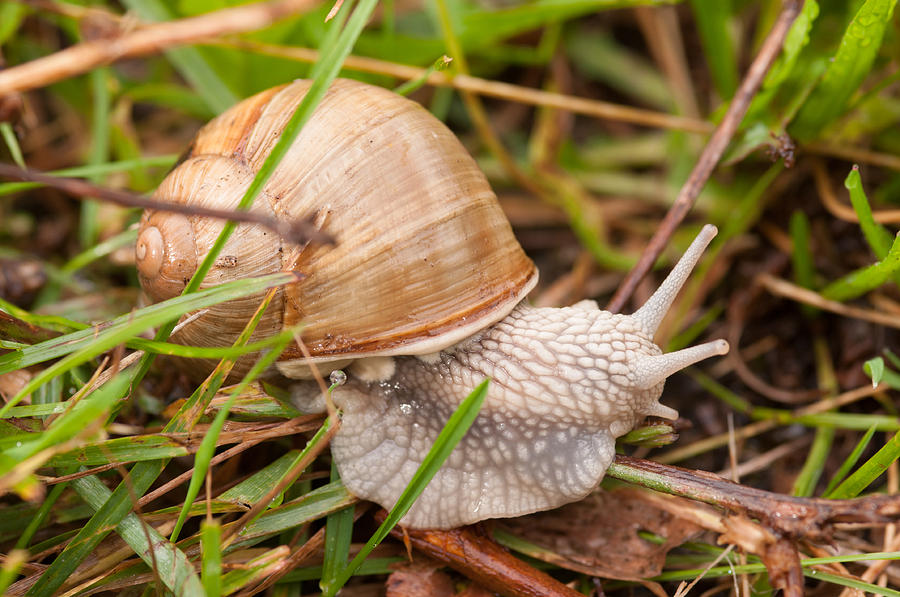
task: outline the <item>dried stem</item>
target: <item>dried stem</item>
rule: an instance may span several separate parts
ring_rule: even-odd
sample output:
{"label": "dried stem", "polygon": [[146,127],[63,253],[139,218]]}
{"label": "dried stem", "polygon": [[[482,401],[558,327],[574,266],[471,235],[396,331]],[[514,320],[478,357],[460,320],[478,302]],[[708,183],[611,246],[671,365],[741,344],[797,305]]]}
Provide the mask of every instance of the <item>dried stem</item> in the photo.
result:
{"label": "dried stem", "polygon": [[739,485],[710,473],[666,465],[651,461],[617,455],[614,463],[607,471],[608,476],[666,493],[686,497],[758,519],[769,529],[789,538],[828,539],[833,525],[842,522],[884,523],[900,521],[900,498],[879,495],[847,500],[833,500],[817,498],[797,498]]}
{"label": "dried stem", "polygon": [[189,18],[145,25],[111,38],[104,38],[78,44],[42,58],[0,71],[0,97],[47,85],[56,81],[87,72],[94,68],[127,58],[156,53],[178,46],[224,35],[253,31],[264,28],[284,18],[312,8],[318,3],[314,0],[276,0],[229,8]]}
{"label": "dried stem", "polygon": [[690,210],[738,127],[762,81],[781,49],[785,36],[802,8],[802,0],[794,0],[788,2],[753,62],[736,93],[722,121],[709,140],[691,174],[681,189],[677,198],[648,244],[637,264],[627,275],[608,305],[608,310],[615,312],[620,311],[639,283],[659,257],[675,230]]}
{"label": "dried stem", "polygon": [[98,186],[79,179],[56,177],[38,171],[22,169],[9,164],[0,163],[0,177],[22,181],[39,183],[59,190],[81,200],[96,199],[126,207],[139,208],[241,222],[254,223],[265,227],[278,234],[288,242],[302,244],[311,242],[328,244],[333,243],[333,238],[319,230],[310,219],[291,221],[280,220],[257,212],[217,209],[185,204],[173,203],[152,199],[126,191]]}
{"label": "dried stem", "polygon": [[[489,590],[507,597],[575,597],[581,594],[542,572],[521,561],[496,543],[483,530],[481,526],[475,525],[446,531],[396,528],[391,533],[397,538],[408,543],[429,557],[445,563]],[[379,516],[386,514],[381,510]]]}

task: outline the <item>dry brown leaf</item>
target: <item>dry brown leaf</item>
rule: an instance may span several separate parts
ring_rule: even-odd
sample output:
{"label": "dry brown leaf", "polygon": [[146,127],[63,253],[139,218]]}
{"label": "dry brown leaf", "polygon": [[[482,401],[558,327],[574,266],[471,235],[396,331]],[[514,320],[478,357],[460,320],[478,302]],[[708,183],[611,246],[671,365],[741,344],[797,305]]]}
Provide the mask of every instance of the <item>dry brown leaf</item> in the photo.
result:
{"label": "dry brown leaf", "polygon": [[386,597],[416,597],[424,595],[430,595],[436,597],[453,597],[455,593],[453,583],[449,575],[439,570],[436,563],[425,561],[418,561],[399,565],[386,581]]}
{"label": "dry brown leaf", "polygon": [[[634,580],[655,576],[662,571],[666,555],[672,549],[703,530],[698,525],[678,518],[645,502],[626,499],[618,492],[597,491],[585,499],[550,512],[540,513],[508,521],[506,525],[515,534],[554,553],[547,560],[561,567],[607,578]],[[648,531],[666,539],[661,545],[639,537],[638,531]]]}

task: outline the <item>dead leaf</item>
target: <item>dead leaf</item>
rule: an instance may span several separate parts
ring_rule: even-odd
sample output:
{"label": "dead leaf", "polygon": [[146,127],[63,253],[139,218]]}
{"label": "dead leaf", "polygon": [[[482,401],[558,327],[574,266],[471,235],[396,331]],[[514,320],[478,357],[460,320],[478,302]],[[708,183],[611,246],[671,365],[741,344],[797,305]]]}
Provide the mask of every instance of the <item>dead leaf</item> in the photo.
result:
{"label": "dead leaf", "polygon": [[[671,514],[643,501],[632,499],[631,494],[626,500],[624,492],[597,491],[586,498],[553,511],[534,514],[505,522],[512,533],[550,551],[531,555],[565,568],[601,577],[626,580],[636,580],[654,576],[661,573],[667,552],[701,532],[702,528],[691,522],[677,518]],[[647,531],[665,539],[660,545],[638,536],[639,531]]]}

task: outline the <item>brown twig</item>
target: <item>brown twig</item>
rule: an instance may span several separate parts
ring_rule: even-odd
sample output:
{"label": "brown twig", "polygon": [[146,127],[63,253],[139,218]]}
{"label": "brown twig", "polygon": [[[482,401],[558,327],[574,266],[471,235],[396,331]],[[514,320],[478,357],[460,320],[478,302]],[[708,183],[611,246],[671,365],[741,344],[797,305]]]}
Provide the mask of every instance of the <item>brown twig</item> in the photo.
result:
{"label": "brown twig", "polygon": [[[410,544],[425,555],[448,565],[484,587],[506,597],[575,597],[581,595],[548,575],[523,562],[498,545],[479,525],[449,530],[433,530],[394,528],[391,534],[400,540]],[[386,512],[380,511],[376,518],[383,519]]]}
{"label": "brown twig", "polygon": [[267,27],[284,18],[312,8],[317,4],[316,0],[274,0],[224,9],[194,17],[146,25],[114,37],[84,42],[27,63],[0,71],[0,97],[46,85],[122,59],[160,52],[174,47],[220,36],[257,30]]}
{"label": "brown twig", "polygon": [[891,313],[884,313],[874,310],[865,309],[851,306],[824,298],[818,293],[804,288],[782,279],[776,278],[768,274],[761,274],[757,279],[768,291],[775,295],[784,297],[844,316],[862,320],[879,325],[900,329],[900,317]]}
{"label": "brown twig", "polygon": [[711,473],[666,465],[651,461],[617,455],[614,464],[606,471],[609,476],[655,490],[686,497],[758,519],[768,528],[788,538],[829,539],[833,524],[843,522],[887,523],[900,520],[900,497],[879,495],[845,500],[833,500],[817,498],[800,498],[782,495],[733,483]]}
{"label": "brown twig", "polygon": [[37,183],[52,187],[80,200],[96,199],[126,207],[146,209],[226,220],[258,224],[267,228],[278,234],[288,242],[299,244],[312,242],[328,244],[334,242],[331,237],[317,228],[309,219],[291,221],[279,220],[257,212],[208,208],[196,205],[180,204],[156,200],[126,191],[98,186],[79,179],[58,177],[32,170],[26,170],[10,164],[0,163],[0,178],[4,178]]}
{"label": "brown twig", "polygon": [[[348,56],[343,65],[345,69],[387,75],[406,80],[418,80],[423,78],[428,85],[439,87],[448,87],[458,90],[529,105],[557,109],[596,118],[614,120],[643,126],[706,134],[713,130],[712,125],[704,120],[680,116],[587,98],[481,78],[465,74],[449,75],[440,71],[428,73],[425,68],[360,56]],[[312,63],[319,59],[319,51],[308,48],[280,46],[242,39],[215,43],[224,47],[232,47],[298,61]]]}
{"label": "brown twig", "polygon": [[[340,428],[340,418],[335,415],[330,421],[330,426],[316,446],[309,450],[282,478],[267,494],[253,504],[251,508],[234,523],[227,526],[223,534],[223,545],[229,545],[251,521],[264,511],[279,494],[296,481],[311,463],[318,457],[319,453],[329,445],[330,441]],[[327,425],[329,420],[325,420]]]}
{"label": "brown twig", "polygon": [[[810,402],[821,396],[822,392],[818,389],[802,389],[794,390],[781,388],[767,382],[754,373],[746,363],[740,350],[735,349],[727,357],[735,373],[746,385],[770,400],[784,404],[796,405]],[[727,338],[731,346],[739,347],[747,320],[747,310],[758,301],[759,297],[763,292],[763,286],[758,283],[754,283],[744,292],[734,294],[727,310],[728,331]],[[780,270],[784,264],[784,257],[779,254],[764,266],[769,271]]]}
{"label": "brown twig", "polygon": [[785,6],[737,91],[720,125],[716,128],[688,179],[682,187],[675,201],[648,244],[637,264],[626,276],[607,307],[612,312],[620,312],[639,283],[659,257],[675,230],[691,208],[736,131],[766,73],[781,50],[784,39],[803,4],[802,0],[790,0]]}

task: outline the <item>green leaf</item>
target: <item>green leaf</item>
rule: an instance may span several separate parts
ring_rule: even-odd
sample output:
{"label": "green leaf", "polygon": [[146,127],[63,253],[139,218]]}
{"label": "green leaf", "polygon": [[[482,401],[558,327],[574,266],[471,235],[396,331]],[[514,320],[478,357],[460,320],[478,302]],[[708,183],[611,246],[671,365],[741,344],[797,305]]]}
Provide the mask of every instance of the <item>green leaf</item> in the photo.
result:
{"label": "green leaf", "polygon": [[798,497],[811,497],[824,470],[825,464],[832,446],[835,432],[834,427],[818,427],[808,455],[803,467],[795,480],[791,494]]}
{"label": "green leaf", "polygon": [[872,380],[873,387],[877,387],[884,377],[885,371],[885,367],[883,358],[877,357],[864,362],[864,371]]}
{"label": "green leaf", "polygon": [[[347,508],[328,515],[326,522],[326,530],[324,550],[324,558],[319,586],[324,593],[335,592],[331,589],[336,583],[340,582],[339,577],[342,570],[346,567],[352,538],[354,512],[354,508]],[[331,481],[336,482],[340,481],[336,462],[332,460]]]}
{"label": "green leaf", "polygon": [[[815,274],[812,254],[810,250],[809,229],[809,220],[802,211],[796,209],[791,216],[789,228],[792,241],[792,262],[795,282],[800,286],[812,290],[814,286]],[[813,316],[819,311],[808,305],[802,305],[803,312],[808,316]]]}
{"label": "green leaf", "polygon": [[[210,463],[214,455],[220,433],[234,401],[254,379],[271,366],[293,339],[290,335],[278,345],[260,358],[237,386],[232,389],[229,398],[218,412],[208,429],[195,456],[194,463],[194,469],[184,501],[184,505],[180,513],[170,537],[170,541],[175,541],[179,535],[182,526],[188,517],[190,506],[198,496],[210,467]],[[266,300],[262,303],[238,340],[235,344],[245,344],[256,327],[262,315],[274,294],[270,292]]]}
{"label": "green leaf", "polygon": [[8,588],[16,579],[23,564],[27,563],[29,555],[27,551],[19,549],[14,549],[6,555],[0,568],[0,595],[5,595]]}
{"label": "green leaf", "polygon": [[691,6],[713,82],[720,97],[726,100],[732,97],[738,85],[737,59],[730,24],[732,0],[691,0]]}
{"label": "green leaf", "polygon": [[866,432],[830,480],[823,493],[823,497],[828,498],[832,498],[832,492],[846,477],[862,455],[863,451],[867,448],[876,431],[876,427],[872,425]]}
{"label": "green leaf", "polygon": [[853,272],[833,282],[824,288],[821,293],[826,299],[838,301],[846,301],[857,297],[885,283],[896,273],[900,270],[900,234],[897,235],[887,255],[880,261],[872,265]]}
{"label": "green leaf", "polygon": [[[165,50],[165,54],[190,84],[195,93],[202,97],[211,110],[215,113],[220,113],[236,103],[239,99],[209,65],[198,50],[192,47],[180,47]],[[125,6],[145,21],[151,22],[170,21],[174,16],[164,4],[158,0],[124,0]]]}
{"label": "green leaf", "polygon": [[201,525],[201,580],[207,597],[218,597],[222,594],[222,564],[221,541],[221,526],[215,521],[204,521]]}
{"label": "green leaf", "polygon": [[222,594],[229,595],[233,594],[242,588],[258,583],[282,568],[286,559],[290,554],[289,546],[281,545],[258,556],[242,564],[242,566],[226,573],[221,580]]}
{"label": "green leaf", "polygon": [[18,29],[20,24],[28,13],[28,6],[19,2],[11,1],[4,1],[0,3],[0,45],[5,44]]}
{"label": "green leaf", "polygon": [[[182,551],[133,513],[129,513],[116,527],[116,531],[145,563],[155,569],[164,585],[175,594],[187,597],[205,597],[202,584],[194,569],[193,565]],[[113,494],[95,475],[73,480],[72,485],[81,497],[93,508],[100,510]],[[37,592],[33,593],[28,594],[43,594]]]}
{"label": "green leaf", "polygon": [[849,192],[851,203],[859,219],[860,226],[867,241],[873,252],[878,259],[884,259],[889,253],[893,240],[893,235],[884,227],[875,222],[868,199],[862,185],[858,166],[854,165],[843,183]]}
{"label": "green leaf", "polygon": [[115,319],[99,332],[93,328],[78,331],[62,336],[0,356],[0,374],[63,356],[69,355],[48,367],[36,376],[14,397],[0,409],[0,417],[5,416],[11,408],[27,395],[60,373],[87,361],[150,328],[179,317],[184,313],[243,296],[249,296],[272,287],[297,281],[295,274],[286,272],[255,278],[241,279],[201,291],[189,296],[176,297]]}
{"label": "green leaf", "polygon": [[856,497],[881,475],[900,455],[900,432],[898,432],[874,455],[855,472],[837,487],[828,497],[834,499],[847,499]]}
{"label": "green leaf", "polygon": [[11,473],[21,475],[22,468],[27,464],[29,472],[41,464],[32,460],[41,452],[62,444],[77,436],[97,422],[102,422],[107,418],[115,403],[126,394],[134,372],[130,370],[120,374],[82,399],[72,408],[53,422],[47,430],[36,434],[29,441],[20,441],[13,447],[4,450],[0,455],[0,488],[3,488],[5,476]]}
{"label": "green leaf", "polygon": [[799,140],[806,141],[813,139],[828,125],[843,114],[852,95],[856,92],[871,69],[880,48],[883,36],[890,22],[897,0],[866,0],[847,27],[836,54],[826,70],[821,80],[808,99],[789,128],[790,133]]}

